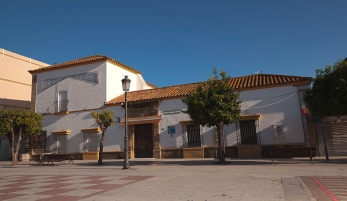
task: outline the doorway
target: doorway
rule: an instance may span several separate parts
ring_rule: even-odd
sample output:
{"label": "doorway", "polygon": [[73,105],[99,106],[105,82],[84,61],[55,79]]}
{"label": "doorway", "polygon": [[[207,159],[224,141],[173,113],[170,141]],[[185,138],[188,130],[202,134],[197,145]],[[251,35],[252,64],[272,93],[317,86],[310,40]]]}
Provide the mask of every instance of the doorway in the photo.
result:
{"label": "doorway", "polygon": [[153,156],[153,124],[136,124],[135,127],[134,140],[134,144],[135,158],[152,158]]}

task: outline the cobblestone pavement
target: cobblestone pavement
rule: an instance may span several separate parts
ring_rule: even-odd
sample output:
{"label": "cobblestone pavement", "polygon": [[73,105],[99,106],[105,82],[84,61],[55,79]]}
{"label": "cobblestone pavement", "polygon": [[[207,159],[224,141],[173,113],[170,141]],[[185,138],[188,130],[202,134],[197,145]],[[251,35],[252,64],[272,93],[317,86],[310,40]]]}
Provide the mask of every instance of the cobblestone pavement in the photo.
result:
{"label": "cobblestone pavement", "polygon": [[277,159],[273,165],[269,159],[230,159],[225,165],[220,165],[213,159],[194,159],[190,160],[180,159],[161,160],[157,159],[130,159],[131,170],[122,170],[123,160],[104,160],[104,165],[98,166],[96,161],[77,161],[73,164],[67,165],[49,165],[39,166],[34,162],[19,162],[19,165],[13,167],[9,161],[0,161],[0,200],[12,201],[17,200],[33,201],[42,200],[56,201],[61,200],[105,201],[112,200],[183,200],[188,201],[197,200],[240,200],[244,201],[253,200],[296,200],[307,200],[311,201],[318,200],[347,200],[347,158],[332,158],[329,162],[317,157],[313,165],[306,159]]}

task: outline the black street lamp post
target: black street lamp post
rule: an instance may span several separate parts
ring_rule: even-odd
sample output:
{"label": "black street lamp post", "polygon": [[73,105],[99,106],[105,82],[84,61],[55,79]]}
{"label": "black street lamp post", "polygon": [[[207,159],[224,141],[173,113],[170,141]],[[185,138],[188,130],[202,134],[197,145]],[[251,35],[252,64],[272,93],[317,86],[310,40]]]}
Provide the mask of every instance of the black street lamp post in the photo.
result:
{"label": "black street lamp post", "polygon": [[122,84],[123,90],[125,93],[125,129],[124,146],[124,162],[123,169],[130,169],[129,161],[128,150],[128,131],[127,133],[128,127],[127,110],[127,92],[128,92],[130,88],[130,84],[131,80],[129,79],[127,75],[126,75],[124,79],[122,79]]}

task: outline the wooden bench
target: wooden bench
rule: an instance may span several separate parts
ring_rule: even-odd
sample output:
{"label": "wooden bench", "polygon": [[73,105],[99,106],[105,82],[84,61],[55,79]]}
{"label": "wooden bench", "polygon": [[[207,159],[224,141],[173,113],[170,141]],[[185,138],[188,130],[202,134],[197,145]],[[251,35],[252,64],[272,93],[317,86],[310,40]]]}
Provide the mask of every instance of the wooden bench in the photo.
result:
{"label": "wooden bench", "polygon": [[285,158],[304,157],[309,157],[310,159],[310,163],[313,164],[313,157],[317,156],[316,155],[316,147],[276,147],[270,146],[272,147],[265,147],[265,154],[266,156],[271,158],[273,165],[273,159],[276,158]]}
{"label": "wooden bench", "polygon": [[40,159],[36,160],[37,163],[38,161],[38,165],[47,163],[47,166],[50,162],[53,166],[53,162],[59,162],[60,164],[65,163],[66,160],[69,160],[69,164],[71,162],[73,162],[73,160],[70,154],[55,154],[45,153],[40,155]]}

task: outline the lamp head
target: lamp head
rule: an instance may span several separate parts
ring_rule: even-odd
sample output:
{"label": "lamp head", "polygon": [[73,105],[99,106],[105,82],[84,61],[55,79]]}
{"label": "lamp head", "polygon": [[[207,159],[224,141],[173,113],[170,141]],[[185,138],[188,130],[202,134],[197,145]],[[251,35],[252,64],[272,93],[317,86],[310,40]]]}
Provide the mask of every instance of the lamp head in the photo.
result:
{"label": "lamp head", "polygon": [[127,92],[128,90],[129,92],[130,87],[130,83],[131,81],[128,77],[127,75],[124,76],[126,77],[121,80],[122,82],[123,91]]}

